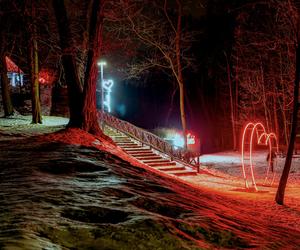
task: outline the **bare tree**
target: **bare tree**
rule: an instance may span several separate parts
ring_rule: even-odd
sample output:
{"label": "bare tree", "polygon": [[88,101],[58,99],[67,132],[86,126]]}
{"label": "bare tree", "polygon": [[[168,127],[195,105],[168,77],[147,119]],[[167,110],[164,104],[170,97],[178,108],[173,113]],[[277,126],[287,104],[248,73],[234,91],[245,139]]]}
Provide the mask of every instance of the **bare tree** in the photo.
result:
{"label": "bare tree", "polygon": [[39,84],[39,69],[38,50],[37,37],[36,14],[36,10],[35,1],[30,0],[28,8],[29,13],[28,18],[28,31],[29,35],[28,48],[28,63],[30,66],[31,93],[32,99],[32,123],[42,123],[41,107],[40,103]]}
{"label": "bare tree", "polygon": [[233,149],[233,150],[237,150],[237,142],[236,123],[236,119],[234,105],[234,92],[232,80],[231,75],[231,69],[228,58],[226,52],[224,52],[226,58],[227,70],[227,76],[229,89],[230,105],[230,114],[232,130]]}
{"label": "bare tree", "polygon": [[299,20],[300,12],[298,8],[298,20],[297,24],[294,24],[294,30],[297,35],[296,54],[295,76],[294,85],[293,107],[292,124],[290,137],[289,142],[286,159],[283,171],[280,180],[275,199],[278,204],[283,205],[284,201],[285,190],[287,183],[290,171],[291,166],[294,147],[295,143],[298,124],[298,115],[300,107],[299,95],[300,79],[300,22]]}
{"label": "bare tree", "polygon": [[[264,121],[268,130],[276,132],[281,145],[286,145],[290,127],[290,116],[292,112],[292,107],[291,105],[293,96],[292,92],[293,74],[295,67],[295,33],[293,29],[293,23],[295,19],[295,9],[290,7],[290,1],[285,1],[273,0],[266,3],[249,3],[245,4],[245,9],[241,8],[240,12],[237,18],[238,24],[235,34],[235,41],[233,57],[233,63],[236,69],[236,79],[235,84],[238,89],[235,97],[239,101],[235,103],[235,107],[239,112],[235,112],[237,121],[240,123],[235,125],[240,127],[250,119]],[[261,20],[259,25],[257,25],[257,20]]]}
{"label": "bare tree", "polygon": [[183,72],[186,68],[191,66],[193,62],[192,58],[188,56],[189,49],[194,38],[194,34],[185,30],[182,20],[184,15],[183,4],[180,0],[172,1],[165,0],[163,1],[149,1],[143,2],[133,0],[129,1],[111,1],[109,9],[113,9],[116,11],[108,17],[114,24],[116,29],[115,33],[126,38],[128,37],[136,42],[136,48],[143,52],[143,57],[136,57],[129,65],[128,77],[133,78],[140,76],[154,68],[160,69],[169,74],[173,77],[179,90],[180,106],[180,115],[182,128],[185,140],[185,148],[186,146],[186,131],[187,129],[185,101],[185,85]]}
{"label": "bare tree", "polygon": [[2,99],[4,111],[4,116],[6,117],[10,116],[14,114],[14,111],[10,95],[9,80],[7,74],[7,70],[6,57],[5,53],[1,53],[0,58],[1,59],[0,68],[1,87],[2,93]]}
{"label": "bare tree", "polygon": [[294,87],[294,99],[292,123],[291,133],[288,148],[285,164],[279,184],[275,199],[277,203],[282,205],[284,201],[284,198],[285,190],[289,174],[291,166],[294,147],[296,136],[298,120],[299,104],[300,106],[299,97],[299,92],[300,70],[300,44],[299,42],[297,46],[296,63],[296,69]]}
{"label": "bare tree", "polygon": [[93,134],[98,135],[102,134],[101,128],[99,126],[98,117],[98,113],[96,107],[96,86],[98,73],[97,62],[99,58],[100,54],[100,49],[102,42],[102,36],[103,18],[101,0],[92,0],[91,10],[88,24],[88,43],[87,58],[85,75],[84,82],[83,102],[82,117],[83,117],[82,124],[82,129]]}
{"label": "bare tree", "polygon": [[4,32],[5,28],[3,24],[5,23],[4,17],[2,16],[0,12],[0,70],[1,90],[2,98],[4,113],[5,117],[13,115],[14,111],[11,99],[10,92],[9,80],[7,74],[8,73],[6,59],[6,51],[7,49]]}
{"label": "bare tree", "polygon": [[53,0],[53,5],[57,21],[61,46],[63,53],[62,60],[68,87],[69,97],[70,119],[69,126],[79,128],[96,135],[103,135],[100,126],[99,128],[98,113],[96,107],[96,85],[98,73],[97,65],[97,61],[100,55],[100,48],[102,40],[102,25],[103,21],[102,8],[102,2],[98,0],[91,0],[90,9],[87,10],[87,25],[88,29],[87,34],[87,57],[85,64],[84,81],[84,85],[82,90],[77,64],[76,66],[76,55],[74,52],[73,34],[72,34],[65,4],[65,2],[60,0]]}
{"label": "bare tree", "polygon": [[69,21],[64,1],[60,0],[53,0],[53,7],[55,14],[57,22],[57,26],[59,35],[60,44],[62,52],[62,56],[61,58],[64,70],[66,83],[68,88],[70,118],[68,126],[71,127],[80,127],[82,123],[82,102],[83,104],[82,95],[83,90],[82,88],[75,59],[75,47],[72,35],[71,33]]}

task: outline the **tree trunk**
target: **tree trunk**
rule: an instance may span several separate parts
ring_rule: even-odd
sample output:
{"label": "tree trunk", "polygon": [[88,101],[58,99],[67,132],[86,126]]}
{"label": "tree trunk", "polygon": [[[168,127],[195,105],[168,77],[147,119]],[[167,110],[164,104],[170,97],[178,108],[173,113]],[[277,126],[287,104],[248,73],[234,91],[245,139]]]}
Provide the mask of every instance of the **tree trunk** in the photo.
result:
{"label": "tree trunk", "polygon": [[267,95],[265,89],[264,72],[262,64],[262,59],[260,59],[260,80],[261,80],[260,82],[258,77],[257,79],[257,83],[258,85],[261,84],[262,92],[262,100],[264,108],[265,121],[266,123],[267,131],[270,131],[270,127],[269,125],[270,123],[268,113],[267,99]]}
{"label": "tree trunk", "polygon": [[7,74],[7,66],[5,57],[6,57],[4,52],[1,56],[0,70],[1,84],[2,94],[2,98],[4,113],[5,118],[14,114],[14,111],[11,99],[10,93],[9,80]]}
{"label": "tree trunk", "polygon": [[64,70],[68,91],[69,104],[70,118],[69,122],[68,127],[81,127],[82,121],[82,89],[73,51],[74,50],[74,46],[69,23],[65,6],[64,0],[53,0],[53,6],[56,18],[59,35],[61,49],[63,53],[61,58]]}
{"label": "tree trunk", "polygon": [[294,85],[294,97],[292,124],[291,133],[288,148],[285,164],[279,184],[275,199],[277,203],[283,205],[284,201],[284,198],[285,190],[289,174],[291,166],[294,147],[296,137],[297,125],[298,116],[299,102],[299,91],[300,69],[300,44],[298,41],[298,44],[296,52],[296,69]]}
{"label": "tree trunk", "polygon": [[266,96],[265,92],[264,85],[262,86],[263,94],[262,92],[263,97],[263,101],[264,111],[265,118],[267,130],[269,131],[269,125],[268,110],[266,100]]}
{"label": "tree trunk", "polygon": [[231,72],[229,62],[227,56],[227,55],[224,51],[225,55],[227,64],[227,73],[229,89],[230,101],[230,112],[231,116],[232,132],[233,146],[233,150],[236,150],[237,148],[237,141],[236,130],[235,119],[234,112],[233,95],[233,91],[231,77]]}
{"label": "tree trunk", "polygon": [[[239,74],[239,56],[238,51],[237,49],[236,56],[235,74],[235,91],[234,110],[234,114],[236,121],[236,125],[238,128],[239,114]],[[237,147],[240,148],[239,141],[237,141]],[[238,37],[238,32],[237,35]]]}
{"label": "tree trunk", "polygon": [[183,131],[184,141],[184,149],[188,148],[187,147],[187,127],[186,123],[185,102],[185,93],[183,76],[182,72],[181,57],[181,39],[182,19],[182,6],[180,0],[176,0],[177,5],[178,9],[177,26],[175,42],[176,40],[176,54],[177,72],[178,78],[177,80],[179,85],[180,101],[180,110],[182,127]]}
{"label": "tree trunk", "polygon": [[38,57],[38,47],[36,38],[37,32],[36,33],[35,14],[35,8],[33,0],[30,4],[31,14],[31,21],[29,24],[31,28],[30,29],[31,35],[30,33],[29,46],[28,45],[29,52],[29,57],[30,73],[31,85],[32,107],[32,123],[36,124],[38,123],[42,123],[41,108],[40,104],[39,83],[39,78]]}
{"label": "tree trunk", "polygon": [[[280,106],[283,120],[284,132],[284,140],[286,147],[288,144],[288,131],[287,124],[288,122],[285,109],[286,105],[286,92],[283,80],[283,77],[282,66],[280,68],[281,71],[280,74],[281,93],[282,97],[282,104],[280,101]],[[283,65],[282,60],[282,53],[280,53],[280,64],[278,65],[282,65]]]}
{"label": "tree trunk", "polygon": [[87,61],[84,84],[83,103],[82,118],[83,116],[82,125],[82,129],[90,133],[97,135],[101,135],[102,131],[99,125],[98,117],[98,113],[96,107],[96,86],[98,73],[97,62],[99,58],[100,54],[100,50],[102,43],[102,38],[103,16],[101,2],[100,0],[93,0],[92,8],[90,16],[89,27],[89,41]]}
{"label": "tree trunk", "polygon": [[277,101],[278,97],[275,84],[274,82],[274,91],[275,93],[273,95],[273,109],[274,115],[275,132],[279,142],[280,142],[281,135],[280,134],[279,130],[279,126],[277,110]]}
{"label": "tree trunk", "polygon": [[169,120],[171,116],[173,109],[174,102],[174,98],[178,89],[178,88],[177,84],[175,87],[174,85],[174,88],[172,92],[170,102],[170,106],[166,116],[165,123],[166,126],[168,126],[169,122]]}

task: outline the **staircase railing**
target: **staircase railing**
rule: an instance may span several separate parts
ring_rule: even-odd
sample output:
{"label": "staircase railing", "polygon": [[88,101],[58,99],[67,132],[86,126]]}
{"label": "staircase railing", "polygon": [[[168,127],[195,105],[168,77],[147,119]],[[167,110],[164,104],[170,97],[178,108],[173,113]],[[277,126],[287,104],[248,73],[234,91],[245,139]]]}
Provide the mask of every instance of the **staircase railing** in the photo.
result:
{"label": "staircase railing", "polygon": [[170,156],[172,160],[172,158],[183,161],[184,156],[187,154],[187,151],[180,149],[174,149],[173,146],[161,138],[141,128],[137,127],[130,123],[117,118],[107,113],[101,113],[99,110],[99,114],[102,120],[108,125],[138,140],[142,143],[146,144],[155,149]]}

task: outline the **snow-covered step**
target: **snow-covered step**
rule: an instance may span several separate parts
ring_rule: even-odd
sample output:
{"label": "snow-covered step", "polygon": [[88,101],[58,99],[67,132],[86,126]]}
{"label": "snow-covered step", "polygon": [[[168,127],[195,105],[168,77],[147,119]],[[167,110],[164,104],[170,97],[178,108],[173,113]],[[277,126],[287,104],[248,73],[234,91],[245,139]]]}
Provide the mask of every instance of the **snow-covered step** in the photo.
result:
{"label": "snow-covered step", "polygon": [[114,137],[116,138],[113,137],[114,140],[118,142],[119,141],[133,141],[133,140],[127,137]]}
{"label": "snow-covered step", "polygon": [[133,142],[129,142],[131,143],[127,142],[126,143],[120,142],[122,143],[118,143],[116,144],[122,147],[135,146],[141,146]]}
{"label": "snow-covered step", "polygon": [[168,161],[170,162],[162,163],[145,163],[148,165],[152,167],[157,167],[170,166],[174,166],[177,164],[174,162]]}
{"label": "snow-covered step", "polygon": [[128,137],[121,135],[117,135],[113,136],[110,136],[114,139],[112,140],[116,140],[117,142],[117,140],[128,139]]}
{"label": "snow-covered step", "polygon": [[166,167],[161,167],[155,168],[162,171],[179,171],[187,169],[183,166],[164,166]]}
{"label": "snow-covered step", "polygon": [[120,139],[114,139],[115,142],[135,142],[127,138],[123,139],[124,138]]}
{"label": "snow-covered step", "polygon": [[116,144],[120,147],[128,154],[147,165],[160,171],[162,171],[167,174],[178,176],[190,176],[197,175],[197,171],[190,168],[181,163],[177,163],[176,161],[172,161],[157,152],[150,147],[142,144],[133,138],[124,134],[113,129],[105,130],[106,134],[110,136],[114,140]]}
{"label": "snow-covered step", "polygon": [[144,153],[148,152],[153,153],[153,151],[151,149],[147,148],[134,148],[130,149],[125,149],[126,152],[131,153]]}
{"label": "snow-covered step", "polygon": [[131,153],[130,151],[130,155],[134,156],[135,157],[146,157],[153,156],[151,157],[158,156],[156,154],[151,151],[149,152],[145,152]]}
{"label": "snow-covered step", "polygon": [[193,176],[197,175],[197,171],[189,170],[178,170],[174,171],[169,171],[166,173],[178,176]]}
{"label": "snow-covered step", "polygon": [[127,144],[129,143],[130,144],[135,142],[129,141],[115,141],[115,142],[117,145],[122,144],[120,145]]}
{"label": "snow-covered step", "polygon": [[121,147],[127,151],[131,149],[135,149],[135,150],[137,149],[141,149],[144,148],[140,145],[134,144],[136,145],[124,146]]}
{"label": "snow-covered step", "polygon": [[158,163],[162,163],[163,164],[171,162],[170,160],[164,159],[163,158],[161,159],[147,160],[143,160],[143,162],[147,164]]}
{"label": "snow-covered step", "polygon": [[163,159],[161,156],[154,154],[150,156],[137,156],[136,158],[139,160],[154,160]]}

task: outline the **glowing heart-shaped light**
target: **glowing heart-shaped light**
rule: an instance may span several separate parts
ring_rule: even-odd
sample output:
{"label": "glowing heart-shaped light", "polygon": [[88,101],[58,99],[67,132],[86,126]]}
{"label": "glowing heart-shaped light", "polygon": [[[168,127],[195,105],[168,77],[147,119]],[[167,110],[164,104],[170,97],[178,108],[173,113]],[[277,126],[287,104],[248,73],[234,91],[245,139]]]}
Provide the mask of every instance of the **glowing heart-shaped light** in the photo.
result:
{"label": "glowing heart-shaped light", "polygon": [[103,87],[108,90],[112,90],[111,89],[113,85],[113,80],[104,80],[103,83]]}

